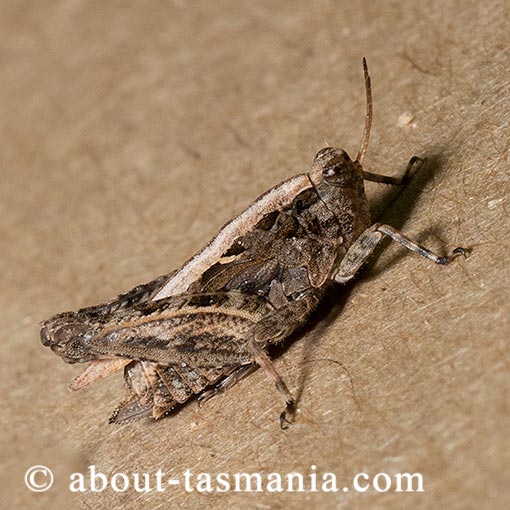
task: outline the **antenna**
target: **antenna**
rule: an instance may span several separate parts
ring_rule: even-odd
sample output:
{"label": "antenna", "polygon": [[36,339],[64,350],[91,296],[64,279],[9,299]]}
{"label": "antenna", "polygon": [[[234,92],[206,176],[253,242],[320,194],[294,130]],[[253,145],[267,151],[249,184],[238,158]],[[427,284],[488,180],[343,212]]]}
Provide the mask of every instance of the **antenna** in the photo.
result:
{"label": "antenna", "polygon": [[365,83],[366,95],[366,103],[367,111],[365,119],[365,123],[362,140],[356,159],[357,162],[362,166],[364,158],[368,148],[371,127],[373,114],[372,105],[371,80],[368,71],[367,63],[365,58],[363,58],[363,66]]}

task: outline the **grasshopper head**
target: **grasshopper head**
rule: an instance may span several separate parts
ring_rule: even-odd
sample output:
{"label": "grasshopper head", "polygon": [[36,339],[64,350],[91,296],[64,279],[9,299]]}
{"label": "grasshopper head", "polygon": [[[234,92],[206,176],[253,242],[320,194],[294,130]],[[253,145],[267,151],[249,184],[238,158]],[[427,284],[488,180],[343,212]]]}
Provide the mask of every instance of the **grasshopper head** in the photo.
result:
{"label": "grasshopper head", "polygon": [[331,147],[322,148],[316,155],[310,173],[310,177],[315,186],[330,186],[336,188],[342,188],[346,190],[359,188],[359,184],[363,182],[362,171],[361,165],[356,161],[352,161],[348,154],[344,150]]}
{"label": "grasshopper head", "polygon": [[341,228],[340,236],[343,247],[347,249],[352,242],[370,225],[370,217],[368,201],[365,193],[362,166],[358,161],[353,161],[344,150],[331,147],[326,147],[317,153],[309,173],[309,177],[322,201],[335,216]]}
{"label": "grasshopper head", "polygon": [[67,363],[88,362],[98,357],[90,352],[89,342],[93,337],[92,328],[81,321],[74,312],[64,312],[53,317],[42,323],[40,335],[42,344],[49,347]]}

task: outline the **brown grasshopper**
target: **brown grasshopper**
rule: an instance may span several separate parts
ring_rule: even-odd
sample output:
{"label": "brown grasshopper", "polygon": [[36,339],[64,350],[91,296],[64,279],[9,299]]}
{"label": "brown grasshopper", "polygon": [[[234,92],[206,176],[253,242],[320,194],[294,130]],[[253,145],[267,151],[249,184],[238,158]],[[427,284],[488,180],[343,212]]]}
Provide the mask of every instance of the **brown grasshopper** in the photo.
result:
{"label": "brown grasshopper", "polygon": [[70,389],[79,389],[96,380],[124,367],[127,396],[114,412],[109,422],[121,423],[144,416],[159,418],[195,395],[204,399],[232,385],[257,366],[261,366],[274,382],[290,411],[294,406],[293,396],[274,367],[266,351],[269,345],[280,343],[305,323],[322,298],[329,282],[346,282],[352,278],[383,238],[387,236],[413,252],[443,266],[467,251],[458,247],[448,256],[441,258],[388,225],[371,222],[363,180],[400,186],[407,181],[418,158],[412,158],[402,179],[365,172],[362,165],[367,150],[372,120],[371,84],[365,59],[363,59],[367,110],[361,146],[354,161],[341,149],[326,147],[318,152],[308,174],[298,175],[275,186],[255,200],[246,210],[224,225],[212,240],[177,271],[135,288],[104,304],[56,315],[42,324],[41,341],[69,363],[92,362],[86,370],[71,383]]}

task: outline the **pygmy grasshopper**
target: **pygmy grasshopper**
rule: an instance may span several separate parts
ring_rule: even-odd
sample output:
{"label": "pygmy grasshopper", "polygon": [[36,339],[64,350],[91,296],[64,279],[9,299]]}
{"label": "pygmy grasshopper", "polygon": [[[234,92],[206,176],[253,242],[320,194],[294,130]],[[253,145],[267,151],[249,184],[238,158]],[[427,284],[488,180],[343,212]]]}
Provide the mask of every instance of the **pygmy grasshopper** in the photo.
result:
{"label": "pygmy grasshopper", "polygon": [[329,282],[349,282],[385,236],[437,264],[445,265],[467,251],[457,247],[449,256],[440,257],[388,225],[371,222],[363,180],[400,186],[407,181],[418,158],[411,159],[402,179],[367,172],[363,168],[372,122],[371,84],[365,59],[363,61],[367,109],[362,143],[354,161],[341,149],[326,147],[318,152],[308,174],[298,175],[275,186],[255,200],[246,210],[227,223],[207,245],[176,271],[133,289],[104,304],[57,315],[42,323],[41,340],[68,363],[92,362],[86,370],[71,383],[70,389],[80,389],[93,381],[124,367],[127,396],[114,412],[110,421],[120,423],[144,416],[159,418],[194,395],[204,399],[236,382],[257,366],[261,366],[274,382],[289,410],[294,406],[293,396],[274,367],[267,353],[267,346],[281,342],[305,323],[322,298]]}

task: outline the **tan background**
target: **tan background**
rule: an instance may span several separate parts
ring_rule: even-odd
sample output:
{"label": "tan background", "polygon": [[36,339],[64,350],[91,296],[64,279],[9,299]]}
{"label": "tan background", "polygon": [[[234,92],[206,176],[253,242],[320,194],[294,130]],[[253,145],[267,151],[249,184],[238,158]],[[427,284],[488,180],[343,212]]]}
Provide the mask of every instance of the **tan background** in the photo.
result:
{"label": "tan background", "polygon": [[[0,9],[1,270],[2,440],[1,508],[172,508],[503,509],[509,500],[508,214],[510,89],[509,2],[332,2],[186,2],[66,1],[2,2]],[[366,169],[398,175],[411,155],[427,156],[429,163],[383,218],[439,251],[461,245],[473,248],[471,257],[446,268],[435,267],[391,244],[351,289],[337,289],[320,311],[314,328],[308,328],[276,362],[294,392],[300,394],[298,421],[286,432],[278,430],[279,397],[261,371],[200,408],[193,402],[175,416],[155,424],[143,421],[127,426],[108,426],[106,419],[123,393],[120,374],[75,395],[65,388],[81,367],[67,365],[39,343],[37,322],[57,312],[96,303],[180,265],[209,239],[219,226],[268,187],[307,168],[316,151],[326,144],[341,146],[355,156],[365,116],[361,56],[368,58],[373,81],[375,122]],[[91,464],[106,473],[163,471],[178,477],[186,467],[197,472],[308,472],[314,463],[319,472],[334,471],[341,489],[359,472],[422,472],[425,493],[247,494],[198,495],[176,488],[165,493],[68,495],[66,478]],[[46,494],[32,494],[23,485],[23,473],[32,464],[46,464],[55,471],[56,485]],[[369,184],[371,197],[389,189]]]}

